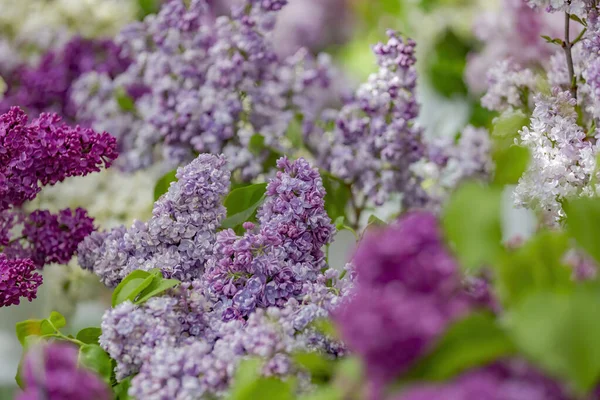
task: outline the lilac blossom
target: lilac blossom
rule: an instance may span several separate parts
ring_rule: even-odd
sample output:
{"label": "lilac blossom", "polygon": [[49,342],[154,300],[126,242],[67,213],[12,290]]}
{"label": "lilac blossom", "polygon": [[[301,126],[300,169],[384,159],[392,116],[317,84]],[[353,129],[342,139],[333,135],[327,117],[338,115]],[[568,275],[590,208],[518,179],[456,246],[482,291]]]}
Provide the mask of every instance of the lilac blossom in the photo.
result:
{"label": "lilac blossom", "polygon": [[357,280],[354,292],[333,314],[342,338],[349,348],[364,360],[371,399],[378,399],[383,387],[388,381],[407,369],[417,358],[423,354],[434,339],[444,331],[450,322],[470,309],[469,297],[463,292],[457,264],[444,245],[436,219],[433,215],[422,212],[413,212],[402,217],[398,223],[383,230],[368,232],[356,251],[353,262],[356,267]]}
{"label": "lilac blossom", "polygon": [[268,184],[266,194],[267,198],[258,212],[259,227],[255,233],[253,224],[245,224],[249,231],[243,236],[238,238],[232,230],[224,230],[218,234],[215,247],[215,260],[210,265],[205,276],[212,295],[231,305],[224,310],[223,318],[227,320],[244,317],[257,307],[282,306],[291,298],[300,298],[305,292],[305,284],[315,280],[326,266],[323,247],[332,241],[334,229],[324,207],[325,190],[319,173],[302,158],[291,163],[286,157],[277,161],[277,167],[282,170]]}
{"label": "lilac blossom", "polygon": [[63,342],[51,342],[43,345],[35,346],[27,352],[23,366],[23,375],[24,391],[16,396],[16,400],[78,400],[82,399],[97,400],[107,400],[112,399],[112,394],[105,382],[93,372],[79,366],[78,359],[79,350],[74,346]]}
{"label": "lilac blossom", "polygon": [[528,107],[529,97],[529,93],[536,88],[536,76],[532,70],[522,67],[511,60],[507,59],[500,62],[494,66],[488,71],[487,78],[487,84],[488,86],[486,94],[481,98],[481,105],[490,110],[498,111],[502,111],[513,108],[523,108]]}
{"label": "lilac blossom", "polygon": [[[133,61],[127,71],[113,79],[97,76],[83,76],[72,95],[80,119],[90,120],[93,126],[113,126],[118,133],[125,168],[134,169],[146,167],[162,160],[175,165],[190,161],[198,153],[226,154],[232,170],[239,170],[243,179],[248,180],[262,172],[262,163],[268,154],[266,149],[255,154],[248,149],[254,135],[263,135],[265,145],[282,150],[289,146],[285,145],[285,133],[297,114],[303,115],[303,127],[310,130],[326,95],[330,80],[328,56],[323,55],[315,59],[303,48],[285,59],[277,54],[270,39],[277,14],[287,1],[265,2],[246,1],[234,6],[230,15],[216,17],[206,0],[192,0],[188,7],[183,0],[171,0],[165,3],[157,15],[147,17],[143,22],[131,24],[122,31],[117,40]],[[126,111],[115,106],[115,94],[122,99],[121,93],[131,86],[148,89],[138,97],[130,95]],[[94,90],[93,80],[100,80],[103,84],[98,94]]]}
{"label": "lilac blossom", "polygon": [[101,166],[109,167],[117,156],[115,139],[107,133],[99,134],[90,129],[77,126],[73,128],[63,123],[58,115],[44,113],[29,123],[26,114],[16,106],[6,113],[0,116],[0,196],[0,210],[21,206],[27,200],[32,200],[44,185],[52,185],[70,176],[81,176],[99,170]]}
{"label": "lilac blossom", "polygon": [[119,227],[109,232],[92,235],[79,246],[80,262],[81,266],[96,273],[107,286],[115,286],[132,271],[137,269],[148,270],[159,268],[165,277],[171,277],[184,281],[189,281],[199,277],[204,270],[205,264],[212,254],[216,231],[226,213],[222,200],[229,188],[230,174],[226,167],[225,157],[203,154],[189,164],[177,170],[177,181],[172,183],[167,193],[155,203],[152,218],[147,222],[135,221],[129,229]]}
{"label": "lilac blossom", "polygon": [[120,55],[120,48],[110,40],[85,39],[80,37],[75,37],[58,50],[51,50],[45,54],[36,66],[22,65],[3,79],[8,85],[8,89],[0,102],[0,112],[7,112],[11,106],[21,106],[29,112],[35,114],[43,112],[57,112],[66,117],[73,118],[76,112],[69,100],[71,86],[75,80],[87,72],[96,71],[112,77],[122,72],[127,68],[129,61]]}
{"label": "lilac blossom", "polygon": [[[336,118],[334,131],[328,133],[329,145],[323,150],[318,151],[321,164],[334,175],[351,184],[354,194],[363,193],[367,199],[379,205],[385,202],[391,193],[403,193],[405,206],[422,206],[424,195],[420,188],[419,181],[411,172],[410,166],[423,157],[425,150],[422,138],[422,131],[415,122],[419,109],[415,95],[417,74],[415,67],[415,42],[410,39],[405,39],[395,32],[388,31],[388,43],[380,43],[374,46],[373,51],[376,55],[379,71],[371,75],[366,83],[362,84],[353,96],[348,98]],[[321,137],[315,137],[310,145],[317,149],[323,148]]]}
{"label": "lilac blossom", "polygon": [[497,363],[490,366],[467,372],[452,381],[447,383],[426,385],[410,389],[394,398],[394,400],[443,400],[447,399],[476,400],[503,400],[507,399],[516,400],[566,400],[570,398],[560,385],[534,369],[521,360],[511,360]]}
{"label": "lilac blossom", "polygon": [[30,301],[36,297],[38,287],[42,282],[42,276],[35,272],[35,265],[30,259],[21,259],[9,260],[5,254],[0,253],[0,307],[20,304],[20,298],[24,297]]}

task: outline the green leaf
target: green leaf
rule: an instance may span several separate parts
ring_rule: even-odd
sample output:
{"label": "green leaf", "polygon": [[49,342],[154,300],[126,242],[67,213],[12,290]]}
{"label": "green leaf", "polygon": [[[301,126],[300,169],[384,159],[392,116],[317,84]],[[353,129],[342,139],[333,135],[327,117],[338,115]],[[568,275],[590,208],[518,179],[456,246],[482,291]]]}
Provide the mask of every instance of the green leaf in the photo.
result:
{"label": "green leaf", "polygon": [[337,231],[347,230],[351,232],[357,238],[357,234],[355,230],[351,227],[347,225],[346,224],[345,218],[344,216],[340,216],[335,220],[334,224],[336,228]]}
{"label": "green leaf", "polygon": [[112,296],[112,307],[115,307],[119,304],[127,300],[134,301],[137,296],[146,288],[151,284],[156,275],[150,273],[142,270],[135,270],[128,275],[115,289]]}
{"label": "green leaf", "polygon": [[520,248],[505,253],[496,266],[496,287],[500,298],[503,304],[508,307],[518,304],[524,298],[532,293],[551,290],[565,292],[572,290],[575,286],[572,277],[572,269],[562,262],[565,254],[569,248],[569,242],[567,236],[560,232],[548,232],[539,233]]}
{"label": "green leaf", "polygon": [[471,113],[469,121],[469,124],[475,127],[479,127],[484,128],[491,130],[494,119],[498,116],[498,112],[488,110],[482,106],[479,101],[477,101],[472,103],[471,108]]}
{"label": "green leaf", "polygon": [[537,293],[524,300],[520,306],[508,315],[507,321],[510,332],[521,352],[531,360],[551,374],[568,380],[582,393],[586,393],[597,385],[600,374],[600,321],[597,314],[600,307],[600,294],[597,289],[591,290],[580,286],[574,294],[543,292]]}
{"label": "green leaf", "polygon": [[86,344],[97,344],[100,336],[102,332],[100,328],[96,327],[88,327],[90,328],[85,328],[79,331],[76,336],[76,339]]}
{"label": "green leaf", "polygon": [[141,304],[149,299],[158,295],[180,284],[180,281],[173,279],[165,279],[161,277],[163,276],[158,276],[152,281],[150,285],[141,292],[139,296],[134,303],[137,304]]}
{"label": "green leaf", "polygon": [[494,315],[490,313],[475,313],[451,325],[429,353],[416,364],[403,378],[407,379],[428,380],[444,380],[449,379],[470,368],[485,365],[500,358],[514,354],[516,349],[512,341],[503,329],[496,323]]}
{"label": "green leaf", "polygon": [[522,110],[511,110],[503,113],[493,120],[492,136],[495,142],[495,147],[500,149],[508,147],[514,144],[515,138],[517,138],[520,130],[529,124],[529,118]]}
{"label": "green leaf", "polygon": [[301,149],[304,145],[304,141],[302,123],[302,115],[298,115],[292,119],[287,129],[286,133],[286,137],[289,139],[293,149]]}
{"label": "green leaf", "polygon": [[428,53],[427,66],[427,76],[436,91],[446,97],[451,97],[454,95],[465,95],[469,92],[463,78],[467,55],[473,48],[472,44],[457,35],[452,30],[448,30],[436,41],[433,51]]}
{"label": "green leaf", "polygon": [[123,111],[132,113],[136,112],[135,100],[127,94],[126,90],[122,87],[118,87],[115,91],[114,95],[118,105]]}
{"label": "green leaf", "polygon": [[255,155],[260,155],[262,151],[264,151],[266,147],[265,142],[265,137],[260,134],[254,134],[250,139],[249,141],[248,148],[251,153]]}
{"label": "green leaf", "polygon": [[138,6],[139,7],[138,18],[141,20],[148,15],[152,14],[156,14],[160,8],[160,0],[137,0]]}
{"label": "green leaf", "polygon": [[15,381],[17,384],[19,388],[23,389],[25,388],[24,383],[22,377],[22,371],[24,359],[25,354],[23,353],[21,356],[17,369],[15,376]]}
{"label": "green leaf", "polygon": [[158,180],[155,186],[154,191],[154,201],[158,200],[161,196],[167,192],[172,182],[176,182],[177,180],[176,174],[177,170],[176,169],[167,173]]}
{"label": "green leaf", "polygon": [[240,226],[245,222],[249,221],[251,222],[255,219],[254,217],[257,210],[266,198],[265,193],[267,187],[267,183],[262,183],[245,186],[231,191],[225,200],[224,204],[227,210],[227,218],[222,221],[221,227],[225,229],[229,228],[233,229]]}
{"label": "green leaf", "polygon": [[310,325],[318,331],[323,334],[327,336],[335,338],[339,337],[337,330],[335,326],[331,320],[323,318],[320,318],[313,321]]}
{"label": "green leaf", "polygon": [[335,364],[332,360],[317,352],[305,352],[301,353],[297,353],[293,355],[293,360],[303,368],[310,372],[311,380],[315,383],[319,384],[328,382],[333,376]]}
{"label": "green leaf", "polygon": [[114,386],[113,387],[113,391],[115,396],[115,400],[128,400],[132,398],[128,395],[128,391],[131,384],[131,377],[128,377],[119,383]]}
{"label": "green leaf", "polygon": [[448,201],[442,215],[442,224],[446,237],[453,248],[463,267],[468,268],[476,268],[494,263],[502,253],[501,204],[502,189],[494,187],[488,187],[475,183],[466,183],[454,192]]}
{"label": "green leaf", "polygon": [[494,179],[494,183],[498,185],[508,185],[517,183],[529,164],[530,157],[530,153],[528,149],[524,147],[514,145],[507,148],[501,148],[494,152],[494,159],[496,166]]}
{"label": "green leaf", "polygon": [[55,329],[57,330],[65,326],[66,326],[66,320],[64,316],[58,312],[56,311],[52,311],[48,319],[52,324]]}
{"label": "green leaf", "polygon": [[79,356],[79,364],[89,369],[94,371],[108,383],[110,383],[110,379],[112,371],[112,364],[111,359],[107,353],[97,344],[86,344],[80,347]]}
{"label": "green leaf", "polygon": [[326,193],[324,200],[325,202],[325,208],[330,218],[335,221],[340,217],[346,217],[346,208],[351,196],[351,192],[349,187],[344,182],[325,171],[320,171],[323,183]]}
{"label": "green leaf", "polygon": [[43,334],[41,329],[43,320],[36,320],[30,319],[32,320],[27,320],[18,322],[15,327],[16,331],[16,335],[18,339],[22,346],[25,346],[25,341],[26,337],[31,336],[40,336]]}
{"label": "green leaf", "polygon": [[563,208],[566,214],[567,229],[570,236],[574,238],[581,247],[585,250],[598,262],[600,262],[600,198],[579,198],[567,201],[563,204]]}
{"label": "green leaf", "polygon": [[368,226],[385,226],[387,225],[386,222],[385,222],[376,216],[374,215],[370,215],[368,221]]}

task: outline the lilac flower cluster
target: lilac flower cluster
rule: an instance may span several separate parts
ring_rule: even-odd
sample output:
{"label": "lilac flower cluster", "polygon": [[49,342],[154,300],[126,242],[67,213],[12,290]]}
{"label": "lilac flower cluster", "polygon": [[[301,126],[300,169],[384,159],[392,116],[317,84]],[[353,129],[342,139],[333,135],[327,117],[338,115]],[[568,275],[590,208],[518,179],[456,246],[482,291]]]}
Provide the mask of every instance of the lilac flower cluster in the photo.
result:
{"label": "lilac flower cluster", "polygon": [[[328,269],[322,248],[331,241],[334,229],[324,209],[324,189],[318,172],[302,159],[292,162],[283,157],[276,165],[282,170],[268,183],[265,201],[258,213],[259,226],[249,223],[243,224],[248,232],[239,238],[229,229],[214,235],[224,213],[221,202],[228,185],[229,174],[224,157],[201,155],[194,162],[178,171],[178,180],[156,204],[153,220],[146,224],[144,240],[148,243],[167,241],[172,230],[183,236],[182,243],[188,235],[178,227],[190,227],[190,221],[202,221],[203,230],[190,232],[202,237],[202,246],[156,245],[151,256],[158,260],[175,256],[195,262],[195,269],[187,271],[189,282],[159,298],[154,298],[141,305],[126,302],[106,312],[103,318],[101,345],[117,362],[117,378],[121,379],[140,371],[133,379],[130,394],[139,398],[158,399],[168,398],[183,399],[224,395],[239,363],[244,357],[259,356],[266,360],[263,371],[266,376],[286,376],[298,371],[291,355],[297,351],[320,351],[335,357],[344,353],[344,348],[312,327],[311,322],[328,316],[348,291],[349,285],[336,270]],[[130,251],[126,246],[134,239],[132,231],[121,228],[108,233],[93,234],[79,247],[80,263],[100,274],[105,282],[115,283],[122,278],[122,271],[148,268],[145,250]],[[178,218],[169,218],[167,229],[154,220],[164,215],[164,210],[180,210],[186,205],[186,224],[177,225]],[[165,268],[165,264],[156,262],[153,267],[161,268],[167,276],[180,276]],[[187,250],[202,249],[201,255],[195,255]],[[143,260],[137,264],[130,260]]]}
{"label": "lilac flower cluster", "polygon": [[357,274],[355,291],[333,315],[338,325],[342,338],[349,348],[364,360],[372,399],[380,398],[383,387],[388,381],[407,369],[410,364],[423,354],[434,338],[443,332],[450,322],[470,309],[470,300],[462,289],[457,264],[444,245],[435,216],[422,212],[413,212],[402,217],[398,223],[383,230],[368,232],[359,246],[353,259]]}
{"label": "lilac flower cluster", "polygon": [[31,260],[25,259],[9,260],[6,255],[0,253],[0,307],[15,305],[19,305],[21,297],[25,297],[30,301],[36,297],[37,289],[42,282],[42,276],[35,272],[35,266]]}
{"label": "lilac flower cluster", "polygon": [[[223,319],[228,320],[246,316],[257,307],[282,306],[291,298],[297,298],[305,293],[304,285],[316,279],[326,265],[322,248],[332,240],[334,228],[324,209],[325,192],[319,172],[302,159],[291,162],[284,157],[276,163],[280,170],[267,187],[267,199],[258,212],[260,226],[257,233],[250,231],[239,239],[231,229],[218,233],[215,249],[215,257],[206,274],[211,294],[217,296],[228,306],[224,312]],[[254,228],[253,224],[247,224],[246,228],[250,230]]]}
{"label": "lilac flower cluster", "polygon": [[100,343],[113,359],[117,361],[116,377],[120,380],[138,372],[141,366],[151,358],[157,348],[164,346],[172,348],[187,343],[194,343],[189,339],[193,336],[199,336],[205,329],[205,322],[203,314],[202,304],[188,299],[192,295],[185,286],[173,297],[168,296],[152,298],[141,306],[135,306],[129,301],[121,304],[106,313],[102,321]]}
{"label": "lilac flower cluster", "polygon": [[42,114],[30,123],[25,113],[17,107],[13,107],[7,113],[0,115],[0,197],[0,210],[21,206],[27,200],[32,200],[44,185],[51,185],[61,181],[70,176],[81,176],[99,170],[102,165],[108,167],[117,157],[115,139],[107,133],[99,134],[90,129],[79,127],[72,128],[61,122],[61,118],[55,114]]}
{"label": "lilac flower cluster", "polygon": [[586,15],[586,13],[594,3],[594,0],[525,0],[530,6],[535,7],[543,7],[546,11],[551,12],[555,12],[562,11],[566,12],[580,16]]}
{"label": "lilac flower cluster", "polygon": [[[369,200],[379,205],[385,202],[391,193],[403,193],[403,200],[406,206],[423,204],[423,196],[418,180],[411,172],[411,165],[422,158],[425,151],[422,139],[422,132],[415,122],[419,109],[415,96],[417,74],[415,67],[415,42],[409,39],[405,40],[395,32],[388,31],[389,39],[387,43],[380,43],[373,47],[380,70],[369,77],[368,81],[359,87],[354,95],[348,99],[336,118],[335,130],[329,134],[330,143],[320,155],[321,164],[335,175],[352,184],[354,194],[363,193]],[[321,137],[315,137],[313,145],[316,149],[323,148]]]}
{"label": "lilac flower cluster", "polygon": [[532,156],[529,168],[520,180],[514,194],[516,204],[541,211],[546,217],[548,223],[555,224],[565,217],[561,202],[565,198],[581,195],[592,195],[597,189],[589,185],[596,168],[597,146],[590,141],[583,129],[577,122],[576,102],[569,92],[555,88],[550,97],[539,94],[534,97],[535,106],[530,127],[525,127],[521,130],[519,143],[529,148]]}
{"label": "lilac flower cluster", "polygon": [[[118,42],[133,61],[127,71],[113,79],[97,73],[85,75],[76,83],[72,98],[78,109],[79,118],[92,121],[95,127],[114,127],[113,133],[119,136],[125,167],[132,169],[143,168],[161,159],[176,165],[189,161],[198,153],[226,154],[232,170],[240,170],[244,179],[252,178],[262,171],[262,163],[268,152],[256,156],[248,148],[253,135],[262,135],[266,146],[282,148],[288,126],[298,113],[302,114],[307,130],[321,106],[321,100],[330,81],[327,56],[315,60],[303,49],[286,58],[278,56],[270,39],[277,13],[287,1],[256,2],[248,0],[233,7],[230,15],[216,17],[206,0],[192,0],[188,7],[184,0],[170,0],[164,4],[159,13],[124,29],[118,38]],[[120,94],[130,87],[145,89],[125,97]],[[119,99],[129,102],[125,111]]]}
{"label": "lilac flower cluster", "polygon": [[203,154],[191,163],[178,169],[176,176],[178,180],[172,183],[167,193],[155,203],[152,218],[146,223],[137,220],[129,229],[120,227],[107,232],[93,234],[80,244],[79,251],[79,262],[82,267],[96,273],[107,286],[114,287],[134,269],[150,270],[156,268],[160,269],[165,277],[171,277],[184,281],[189,281],[199,277],[204,270],[205,263],[211,255],[217,229],[226,213],[221,201],[228,191],[230,174],[226,167],[225,157]]}
{"label": "lilac flower cluster", "polygon": [[520,360],[511,360],[507,362],[497,363],[491,366],[468,372],[464,374],[450,383],[413,388],[393,399],[398,400],[434,400],[457,399],[502,400],[508,399],[515,400],[566,400],[570,398],[561,386],[544,376]]}
{"label": "lilac flower cluster", "polygon": [[79,400],[83,399],[96,400],[107,400],[112,399],[112,395],[107,385],[92,371],[82,368],[78,364],[78,349],[72,345],[62,342],[54,342],[31,348],[26,355],[22,370],[23,375],[24,391],[18,394],[16,400]]}
{"label": "lilac flower cluster", "polygon": [[511,60],[507,59],[499,62],[490,69],[487,74],[487,91],[481,100],[481,104],[489,110],[502,111],[513,108],[528,107],[529,93],[536,88],[536,76],[532,70],[522,67]]}
{"label": "lilac flower cluster", "polygon": [[31,113],[36,114],[43,112],[57,112],[68,118],[73,118],[76,111],[69,100],[71,87],[74,81],[84,74],[91,71],[97,71],[112,77],[122,72],[127,68],[129,61],[120,55],[120,48],[109,40],[84,39],[80,37],[74,37],[60,50],[51,50],[43,56],[38,65],[33,67],[25,64],[17,68],[8,76],[3,77],[9,88],[0,102],[0,112],[6,112],[13,106],[21,106]]}
{"label": "lilac flower cluster", "polygon": [[[485,92],[488,72],[499,63],[509,60],[514,64],[529,68],[542,66],[554,52],[554,47],[546,42],[541,36],[560,37],[564,32],[564,19],[562,15],[545,13],[528,7],[525,0],[502,0],[495,9],[484,12],[475,19],[473,30],[474,35],[482,42],[483,46],[478,52],[469,55],[465,72],[465,79],[471,91],[475,93]],[[498,80],[501,75],[496,74]],[[574,29],[573,34],[577,33]]]}

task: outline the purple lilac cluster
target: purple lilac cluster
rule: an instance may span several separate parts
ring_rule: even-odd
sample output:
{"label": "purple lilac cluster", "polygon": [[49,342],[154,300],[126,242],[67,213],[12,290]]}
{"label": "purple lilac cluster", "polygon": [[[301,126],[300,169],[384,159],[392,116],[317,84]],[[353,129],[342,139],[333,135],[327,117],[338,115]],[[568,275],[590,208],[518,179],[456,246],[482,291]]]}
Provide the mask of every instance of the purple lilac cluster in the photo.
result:
{"label": "purple lilac cluster", "polygon": [[394,400],[444,400],[448,399],[475,400],[566,400],[570,398],[563,389],[557,383],[546,377],[520,360],[512,360],[505,362],[497,363],[491,366],[468,372],[449,383],[437,385],[431,385],[409,389],[408,391],[394,398]]}
{"label": "purple lilac cluster", "polygon": [[38,287],[42,282],[42,276],[34,271],[36,267],[30,259],[25,259],[9,260],[6,255],[0,253],[0,307],[20,304],[20,298],[26,298],[30,301],[36,297]]}
{"label": "purple lilac cluster", "polygon": [[424,212],[415,212],[404,215],[398,223],[383,230],[368,232],[358,248],[353,259],[357,274],[354,291],[334,314],[342,338],[349,348],[364,360],[369,383],[370,399],[380,399],[384,385],[404,371],[420,356],[424,353],[435,338],[444,331],[450,322],[468,311],[471,306],[469,298],[463,290],[457,264],[445,246],[435,216]]}
{"label": "purple lilac cluster", "polygon": [[8,89],[0,102],[0,112],[6,112],[13,106],[21,106],[31,113],[36,114],[43,112],[57,112],[68,118],[74,118],[76,110],[69,100],[71,87],[74,81],[87,72],[94,71],[113,77],[125,71],[129,63],[128,59],[120,55],[120,48],[110,40],[85,39],[80,37],[74,37],[60,50],[51,50],[43,56],[38,65],[33,67],[25,64],[19,67],[3,80],[8,84]]}
{"label": "purple lilac cluster", "polygon": [[232,230],[221,231],[217,236],[214,261],[208,269],[206,275],[211,295],[217,296],[227,307],[222,315],[225,320],[245,317],[257,307],[282,306],[291,298],[298,298],[305,293],[305,284],[315,280],[326,266],[323,247],[331,241],[335,230],[324,208],[325,192],[320,174],[302,158],[291,163],[286,157],[277,161],[278,174],[269,182],[266,193],[267,199],[258,212],[259,227],[255,233],[253,224],[245,224],[249,232],[238,238]]}
{"label": "purple lilac cluster", "polygon": [[160,198],[154,205],[152,218],[147,222],[135,221],[130,228],[120,227],[107,232],[93,234],[80,244],[79,251],[80,256],[79,261],[82,267],[96,273],[107,286],[114,287],[131,272],[138,269],[147,270],[159,268],[165,277],[172,277],[186,282],[200,277],[207,261],[212,254],[216,231],[226,214],[222,201],[229,189],[230,173],[226,167],[225,157],[206,154],[202,154],[191,163],[178,169],[176,175],[177,181],[172,183],[167,193]]}
{"label": "purple lilac cluster", "polygon": [[[176,165],[192,160],[197,153],[226,154],[232,170],[240,170],[243,179],[250,179],[262,171],[262,163],[268,152],[253,154],[248,148],[253,135],[262,135],[266,146],[283,148],[286,130],[297,114],[303,114],[306,130],[311,127],[329,85],[329,61],[325,55],[316,60],[305,50],[301,50],[286,58],[279,57],[270,39],[277,13],[288,1],[244,1],[233,6],[231,14],[216,17],[207,0],[182,1],[170,0],[163,5],[159,13],[125,28],[117,39],[124,51],[133,61],[127,71],[113,79],[97,73],[85,75],[76,85],[72,98],[77,105],[79,118],[92,121],[94,127],[112,127],[119,137],[125,169],[144,168],[160,159]],[[146,90],[130,95],[126,111],[115,96],[131,86]]]}
{"label": "purple lilac cluster", "polygon": [[108,386],[101,378],[91,371],[80,367],[78,361],[79,350],[74,346],[63,342],[53,342],[40,346],[33,347],[26,354],[22,370],[24,390],[16,396],[16,400],[79,400],[83,399],[92,400],[108,400],[113,398]]}
{"label": "purple lilac cluster", "polygon": [[137,306],[128,301],[106,312],[101,325],[102,333],[100,340],[100,344],[117,363],[116,372],[117,379],[121,380],[133,374],[137,373],[142,365],[149,360],[157,348],[164,347],[174,348],[187,343],[193,343],[192,337],[201,335],[207,326],[205,321],[203,303],[189,297],[196,296],[188,289],[194,286],[189,284],[184,285],[172,296],[166,296],[149,299],[146,303]]}
{"label": "purple lilac cluster", "polygon": [[27,200],[32,200],[44,185],[52,185],[71,176],[82,176],[91,172],[100,171],[101,166],[109,167],[117,156],[115,139],[107,133],[97,133],[90,129],[78,126],[71,127],[63,123],[58,115],[44,113],[29,123],[27,115],[19,108],[13,107],[7,113],[0,115],[0,175],[0,210],[5,210],[12,206],[19,207]]}
{"label": "purple lilac cluster", "polygon": [[566,12],[580,16],[584,16],[589,9],[596,2],[593,0],[523,0],[527,3],[532,7],[537,7],[544,8],[548,12],[557,12],[562,11]]}
{"label": "purple lilac cluster", "polygon": [[[424,193],[420,190],[419,180],[411,172],[411,165],[424,157],[425,148],[422,138],[422,131],[415,123],[419,110],[415,95],[417,75],[415,67],[415,42],[409,39],[404,39],[396,32],[388,31],[389,39],[387,43],[380,43],[373,47],[380,70],[369,77],[368,81],[360,86],[354,95],[348,98],[337,116],[334,131],[327,134],[331,142],[320,155],[320,160],[323,167],[352,185],[355,194],[363,193],[369,200],[379,205],[385,202],[391,193],[402,193],[405,207],[422,205]],[[322,148],[322,137],[314,137],[313,146],[317,149]]]}

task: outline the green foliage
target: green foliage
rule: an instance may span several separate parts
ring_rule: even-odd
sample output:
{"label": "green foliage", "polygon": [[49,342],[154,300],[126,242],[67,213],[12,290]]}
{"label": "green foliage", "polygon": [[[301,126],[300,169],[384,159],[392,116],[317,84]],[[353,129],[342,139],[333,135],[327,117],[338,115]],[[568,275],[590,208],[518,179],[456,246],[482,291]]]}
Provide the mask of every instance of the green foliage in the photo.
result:
{"label": "green foliage", "polygon": [[325,202],[325,208],[330,218],[335,221],[340,217],[346,217],[346,208],[351,197],[351,191],[349,186],[345,184],[345,182],[325,171],[320,171],[326,193],[324,200]]}
{"label": "green foliage", "polygon": [[358,237],[356,231],[351,227],[347,225],[346,224],[345,217],[343,216],[339,216],[334,222],[337,231],[340,231],[345,230],[349,231],[356,237]]}
{"label": "green foliage", "polygon": [[266,197],[265,192],[267,187],[267,183],[260,183],[241,187],[230,192],[225,200],[224,204],[227,210],[227,218],[222,221],[221,227],[225,229],[230,228],[236,230],[237,234],[241,232],[241,227],[243,223],[249,221],[251,222],[256,220],[255,216],[258,209],[264,201]]}
{"label": "green foliage", "polygon": [[161,196],[167,192],[172,182],[177,182],[176,174],[177,170],[176,169],[167,173],[158,180],[155,186],[154,191],[154,201],[158,200]]}
{"label": "green foliage", "polygon": [[120,108],[125,112],[134,113],[136,112],[136,108],[134,99],[128,95],[124,88],[118,86],[114,93],[115,99]]}
{"label": "green foliage", "polygon": [[66,320],[60,313],[53,311],[47,319],[32,319],[19,322],[16,325],[16,335],[22,346],[26,346],[26,338],[30,336],[35,336],[46,337],[55,334],[58,330],[66,325]]}
{"label": "green foliage", "polygon": [[128,395],[128,390],[131,384],[131,377],[128,377],[117,384],[113,386],[113,391],[115,396],[115,400],[128,400],[132,398]]}
{"label": "green foliage", "polygon": [[446,97],[451,97],[455,95],[465,95],[469,92],[463,78],[467,55],[472,49],[472,45],[457,35],[451,30],[447,30],[436,42],[433,50],[428,54],[427,65],[427,77],[432,84],[436,91]]}
{"label": "green foliage", "polygon": [[100,328],[96,327],[91,327],[89,328],[85,328],[78,332],[75,338],[85,344],[97,344],[100,336],[102,332]]}
{"label": "green foliage", "polygon": [[294,361],[303,368],[310,372],[312,382],[316,384],[323,384],[329,382],[334,374],[335,362],[321,354],[316,352],[306,352],[302,353],[298,353],[293,356]]}
{"label": "green foliage", "polygon": [[512,355],[516,352],[516,348],[507,334],[497,323],[494,316],[490,313],[474,313],[450,326],[443,336],[436,344],[430,353],[423,358],[404,376],[402,380],[410,379],[425,380],[443,380],[451,378],[468,369],[487,364],[497,359]]}
{"label": "green foliage", "polygon": [[108,383],[109,383],[113,369],[111,359],[107,353],[97,344],[85,344],[80,347],[78,360],[80,365],[94,371]]}
{"label": "green foliage", "polygon": [[497,264],[496,273],[496,286],[499,297],[506,306],[516,305],[527,296],[533,293],[550,290],[560,292],[567,292],[573,289],[574,283],[571,278],[572,272],[571,268],[563,264],[562,260],[569,247],[568,238],[561,232],[541,232],[521,247],[512,251],[506,252]]}
{"label": "green foliage", "polygon": [[503,185],[516,184],[525,171],[530,161],[530,153],[528,149],[524,147],[514,145],[509,147],[497,149],[494,153],[493,156],[496,166],[494,178],[494,183],[498,185]]}
{"label": "green foliage", "polygon": [[477,183],[467,183],[459,188],[449,199],[443,212],[441,221],[447,239],[454,250],[463,267],[471,269],[493,264],[502,253],[501,205],[501,198],[502,192],[500,188],[483,186]]}
{"label": "green foliage", "polygon": [[562,205],[567,216],[566,222],[569,235],[575,239],[578,245],[588,252],[597,262],[600,262],[600,198],[580,198],[567,201]]}
{"label": "green foliage", "polygon": [[525,126],[529,125],[529,118],[522,110],[510,110],[503,113],[493,120],[492,136],[495,142],[495,146],[500,149],[508,147],[514,144],[515,138],[517,138],[519,131]]}
{"label": "green foliage", "polygon": [[132,272],[114,289],[112,297],[112,306],[114,307],[128,300],[136,304],[141,304],[150,298],[161,294],[167,290],[174,287],[181,282],[174,279],[164,279],[160,270],[154,269],[149,272],[141,270],[136,270]]}
{"label": "green foliage", "polygon": [[159,0],[137,0],[138,5],[139,9],[138,15],[138,19],[142,20],[148,15],[157,13],[160,7],[161,1]]}
{"label": "green foliage", "polygon": [[508,324],[511,334],[520,350],[531,360],[554,375],[566,378],[580,391],[584,393],[595,387],[600,376],[600,320],[597,313],[600,308],[600,293],[597,288],[592,289],[580,287],[572,294],[556,292],[539,292],[528,297],[509,315]]}
{"label": "green foliage", "polygon": [[493,124],[493,120],[498,116],[498,112],[488,110],[481,105],[479,100],[472,102],[471,108],[471,112],[469,122],[473,126],[482,128],[491,129]]}
{"label": "green foliage", "polygon": [[265,378],[260,376],[260,370],[262,366],[262,361],[258,359],[248,359],[241,362],[236,372],[228,399],[231,400],[252,400],[256,399],[271,400],[290,400],[294,399],[294,393],[295,381],[291,379],[283,381],[273,377]]}

